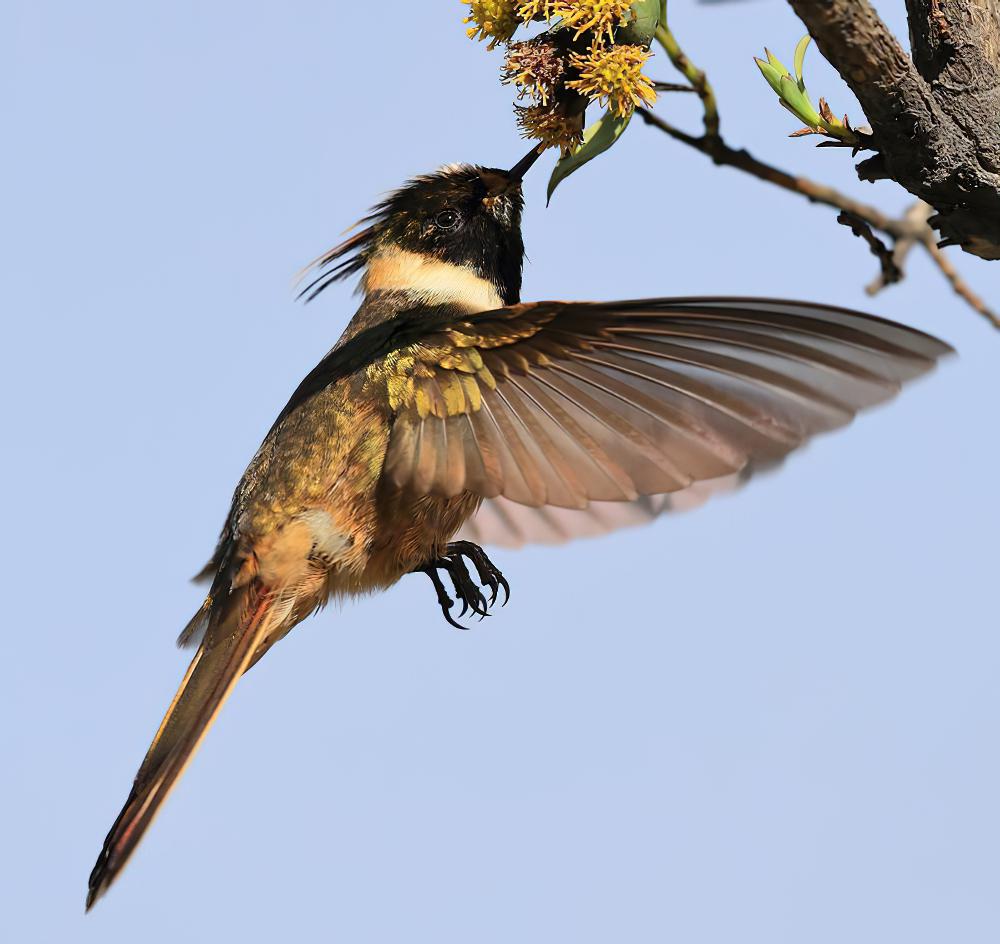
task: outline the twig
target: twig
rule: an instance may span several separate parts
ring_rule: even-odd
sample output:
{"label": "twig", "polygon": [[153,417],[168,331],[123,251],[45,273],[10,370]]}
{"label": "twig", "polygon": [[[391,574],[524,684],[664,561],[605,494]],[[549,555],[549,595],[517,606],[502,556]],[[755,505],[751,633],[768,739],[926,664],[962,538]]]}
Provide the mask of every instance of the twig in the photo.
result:
{"label": "twig", "polygon": [[[944,254],[937,237],[928,222],[935,209],[919,200],[900,218],[889,217],[873,206],[860,202],[837,190],[804,177],[794,175],[757,159],[745,149],[734,149],[724,141],[719,132],[720,121],[715,96],[706,74],[693,65],[679,45],[667,24],[667,0],[661,0],[659,22],[655,35],[676,68],[683,74],[702,101],[705,133],[701,136],[694,136],[671,125],[645,108],[636,109],[640,118],[675,139],[709,156],[716,165],[730,166],[818,203],[841,210],[838,221],[850,226],[854,234],[864,238],[880,262],[880,274],[865,289],[870,295],[903,278],[903,263],[914,244],[923,246],[956,293],[995,327],[1000,328],[1000,318],[970,288]],[[872,233],[873,228],[893,238],[893,246],[891,251]]]}
{"label": "twig", "polygon": [[[745,149],[735,150],[719,136],[695,136],[676,128],[646,109],[637,109],[637,114],[648,125],[652,125],[676,140],[707,155],[718,165],[730,166],[784,189],[798,194],[815,203],[820,203],[850,214],[870,227],[893,238],[893,258],[899,270],[912,246],[919,244],[924,248],[957,294],[995,327],[1000,328],[1000,317],[970,288],[938,245],[936,235],[926,221],[934,210],[920,200],[901,218],[890,217],[874,207],[856,200],[838,190],[801,176],[796,176],[757,159]],[[887,284],[883,273],[865,289],[873,295]]]}
{"label": "twig", "polygon": [[654,90],[658,92],[672,92],[695,93],[696,89],[689,84],[654,81],[653,86]]}
{"label": "twig", "polygon": [[700,98],[703,106],[703,119],[706,137],[714,138],[719,136],[719,118],[714,91],[704,72],[700,70],[690,61],[677,42],[666,22],[666,4],[665,0],[661,4],[660,22],[655,31],[655,37],[666,52],[675,68],[683,74]]}
{"label": "twig", "polygon": [[976,294],[970,288],[938,245],[932,233],[932,238],[920,241],[951,286],[955,293],[965,300],[968,305],[981,315],[994,327],[1000,329],[1000,316],[986,305],[984,301]]}
{"label": "twig", "polygon": [[[902,273],[907,258],[914,245],[923,244],[934,235],[929,232],[928,219],[934,211],[930,205],[918,200],[909,208],[903,216],[903,220],[914,227],[913,234],[895,238],[892,250],[892,259],[897,269]],[[881,270],[874,280],[865,287],[866,294],[875,295],[889,284]]]}
{"label": "twig", "polygon": [[[880,276],[871,286],[878,285],[878,288],[901,281],[903,277],[903,271],[897,263],[893,252],[874,233],[870,225],[862,219],[847,211],[841,211],[837,218],[838,223],[848,226],[856,237],[862,238],[868,245],[872,253],[879,260],[881,272]],[[865,290],[872,294],[878,289],[872,290],[870,286]]]}
{"label": "twig", "polygon": [[795,176],[757,159],[745,149],[735,150],[720,137],[694,136],[676,128],[646,109],[637,109],[637,113],[644,122],[657,128],[677,140],[709,156],[716,164],[734,167],[782,188],[804,196],[809,200],[852,213],[876,229],[899,239],[913,233],[912,226],[904,221],[891,218],[874,207],[856,200],[835,189],[801,176]]}
{"label": "twig", "polygon": [[[822,54],[852,90],[871,125],[879,154],[856,166],[861,179],[891,179],[937,209],[930,223],[948,243],[981,258],[1000,261],[1000,190],[997,171],[1000,164],[1000,125],[997,121],[1000,81],[1000,19],[997,0],[934,3],[929,0],[908,0],[911,54],[907,53],[868,0],[788,0]],[[942,42],[934,6],[946,13],[949,40]]]}

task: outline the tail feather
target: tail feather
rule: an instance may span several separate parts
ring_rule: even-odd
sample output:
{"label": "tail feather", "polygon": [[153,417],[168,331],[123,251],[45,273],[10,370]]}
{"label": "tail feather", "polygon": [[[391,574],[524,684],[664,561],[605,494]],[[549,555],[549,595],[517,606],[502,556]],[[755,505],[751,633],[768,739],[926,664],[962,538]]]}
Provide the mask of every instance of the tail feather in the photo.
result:
{"label": "tail feather", "polygon": [[236,682],[248,666],[262,641],[273,628],[274,595],[258,585],[236,590],[211,616],[206,633],[143,761],[125,805],[108,834],[90,877],[86,906],[88,911],[113,882],[136,847],[169,793],[181,776]]}

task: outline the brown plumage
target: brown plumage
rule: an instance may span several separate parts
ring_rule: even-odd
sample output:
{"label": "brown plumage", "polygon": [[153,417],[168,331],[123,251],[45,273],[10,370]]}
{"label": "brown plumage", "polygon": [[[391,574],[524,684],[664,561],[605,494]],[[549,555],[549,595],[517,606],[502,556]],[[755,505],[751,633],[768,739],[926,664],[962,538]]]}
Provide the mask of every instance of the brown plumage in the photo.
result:
{"label": "brown plumage", "polygon": [[655,299],[600,303],[518,303],[522,255],[519,175],[459,165],[413,182],[377,209],[362,232],[319,259],[320,273],[306,291],[316,295],[337,277],[363,270],[364,301],[339,342],[292,395],[242,478],[207,575],[213,579],[206,601],[181,637],[199,646],[90,877],[88,909],[120,872],[240,675],[293,627],[329,598],[386,589],[411,571],[431,574],[446,614],[451,602],[435,571],[447,570],[464,605],[482,613],[489,605],[469,580],[464,555],[495,594],[503,579],[476,548],[449,544],[457,534],[505,544],[561,540],[631,524],[737,484],[756,470],[771,467],[812,435],[846,425],[857,411],[891,398],[903,383],[929,370],[949,347],[912,329],[841,309],[787,301],[729,298]]}

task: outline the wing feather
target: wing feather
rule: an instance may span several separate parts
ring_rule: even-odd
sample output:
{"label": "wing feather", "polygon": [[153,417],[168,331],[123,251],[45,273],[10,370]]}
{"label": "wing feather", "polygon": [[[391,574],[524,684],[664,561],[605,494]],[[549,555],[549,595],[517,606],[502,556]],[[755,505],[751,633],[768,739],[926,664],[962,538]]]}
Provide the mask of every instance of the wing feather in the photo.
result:
{"label": "wing feather", "polygon": [[474,420],[476,414],[464,413],[447,419],[452,443],[461,441],[465,474],[465,488],[488,499],[497,496],[502,492],[502,478],[499,466],[494,460],[489,444],[482,441],[476,431]]}
{"label": "wing feather", "polygon": [[560,395],[542,377],[527,376],[516,381],[520,388],[537,403],[540,409],[564,431],[584,457],[584,468],[594,467],[598,474],[592,477],[588,492],[590,499],[605,500],[630,500],[637,496],[633,481],[624,467],[623,457],[608,452],[601,443],[602,431],[600,425],[587,411],[582,409],[570,399]]}
{"label": "wing feather", "polygon": [[601,372],[589,364],[578,360],[569,367],[562,367],[584,382],[616,398],[620,403],[642,412],[653,421],[653,433],[661,447],[668,455],[676,456],[679,464],[690,477],[698,479],[716,477],[742,468],[747,460],[747,452],[734,444],[732,439],[724,439],[717,430],[698,418],[694,412],[686,413],[664,397],[658,398],[649,394],[637,384],[628,384],[612,372]]}
{"label": "wing feather", "polygon": [[618,459],[639,495],[673,491],[690,484],[690,478],[682,473],[671,459],[659,449],[646,433],[632,422],[625,406],[618,403],[619,410],[614,409],[615,400],[598,390],[599,397],[591,396],[582,385],[574,383],[572,372],[549,371],[539,375],[539,381],[560,394],[578,410],[592,420],[591,427],[594,437],[605,453]]}
{"label": "wing feather", "polygon": [[504,543],[559,540],[636,523],[667,511],[695,505],[714,492],[734,488],[754,471],[774,464],[811,436],[847,425],[858,411],[891,398],[903,383],[928,371],[951,348],[932,337],[891,322],[839,308],[771,299],[685,298],[596,303],[547,302],[517,305],[430,324],[424,336],[408,325],[406,340],[371,376],[384,378],[395,414],[385,475],[398,488],[450,497],[467,490],[487,499],[465,532],[497,537]]}
{"label": "wing feather", "polygon": [[475,516],[468,520],[456,535],[456,539],[508,548],[516,548],[529,544],[555,545],[578,539],[598,537],[613,531],[648,524],[662,515],[680,513],[698,508],[712,497],[737,490],[760,472],[746,468],[739,473],[697,482],[677,492],[652,496],[642,496],[632,501],[592,502],[584,510],[549,506],[530,508],[499,497],[484,502]]}
{"label": "wing feather", "polygon": [[525,446],[533,452],[536,466],[543,476],[544,492],[543,504],[553,504],[565,507],[583,508],[587,505],[586,490],[581,485],[565,457],[553,440],[551,425],[546,415],[537,409],[516,383],[510,383],[497,390],[497,396],[502,399],[505,407],[523,431]]}
{"label": "wing feather", "polygon": [[[430,415],[421,419],[418,431],[412,482],[414,491],[422,494],[445,493],[443,482],[447,471],[444,466],[447,455],[444,430],[446,425],[443,419]],[[438,476],[439,468],[442,474]]]}
{"label": "wing feather", "polygon": [[531,506],[539,506],[545,503],[545,490],[541,473],[533,457],[523,443],[501,395],[494,391],[489,391],[484,395],[481,413],[485,413],[494,427],[504,473],[504,493],[513,500]]}
{"label": "wing feather", "polygon": [[634,492],[631,481],[621,467],[609,457],[563,407],[558,404],[533,377],[510,377],[510,384],[522,394],[527,409],[532,410],[535,417],[544,424],[555,450],[560,451],[587,500],[606,495],[609,500],[627,500]]}

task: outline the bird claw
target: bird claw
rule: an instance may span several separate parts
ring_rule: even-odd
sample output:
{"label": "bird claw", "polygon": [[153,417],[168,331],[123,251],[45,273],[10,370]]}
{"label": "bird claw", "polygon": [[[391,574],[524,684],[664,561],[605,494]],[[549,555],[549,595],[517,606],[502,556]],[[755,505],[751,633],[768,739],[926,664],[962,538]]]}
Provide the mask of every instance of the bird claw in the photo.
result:
{"label": "bird claw", "polygon": [[[509,586],[502,573],[479,546],[467,541],[449,543],[443,556],[414,571],[427,574],[435,588],[438,603],[447,622],[460,629],[467,629],[452,616],[451,611],[456,601],[450,597],[438,571],[446,571],[454,588],[454,592],[462,607],[458,615],[459,620],[470,611],[481,620],[489,614],[489,608],[496,602],[500,588],[504,590],[504,598],[501,605],[506,605],[510,595]],[[466,563],[466,559],[473,565],[482,587],[475,582]],[[482,590],[488,586],[491,594],[488,602]]]}
{"label": "bird claw", "polygon": [[509,585],[503,574],[492,562],[480,546],[468,541],[458,541],[448,544],[448,555],[466,556],[472,563],[476,570],[481,583],[485,586],[489,586],[491,591],[490,607],[496,602],[499,590],[503,588],[504,598],[500,606],[505,606],[510,599],[510,590]]}

